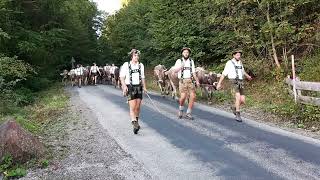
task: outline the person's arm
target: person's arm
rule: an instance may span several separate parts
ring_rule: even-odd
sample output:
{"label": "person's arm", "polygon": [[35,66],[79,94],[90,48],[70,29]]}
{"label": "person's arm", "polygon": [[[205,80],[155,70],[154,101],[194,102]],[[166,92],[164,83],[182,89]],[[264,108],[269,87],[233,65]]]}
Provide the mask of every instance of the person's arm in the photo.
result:
{"label": "person's arm", "polygon": [[147,93],[147,88],[145,78],[144,70],[144,66],[145,65],[141,64],[141,76],[143,88],[144,92]]}
{"label": "person's arm", "polygon": [[252,80],[252,77],[246,73],[246,72],[243,66],[243,72],[246,78],[250,81]]}
{"label": "person's arm", "polygon": [[193,76],[196,81],[197,87],[201,86],[200,85],[199,80],[196,73],[194,61],[192,59],[192,65],[191,69],[192,67]]}
{"label": "person's arm", "polygon": [[217,89],[220,90],[221,89],[221,85],[225,77],[226,76],[222,74],[217,85]]}
{"label": "person's arm", "polygon": [[128,70],[127,68],[127,64],[125,62],[120,70],[120,76],[119,74],[121,84],[122,86],[123,95],[126,96],[127,96],[128,89],[125,82],[125,78]]}
{"label": "person's arm", "polygon": [[182,60],[178,59],[180,60],[177,60],[173,69],[174,73],[178,73],[180,71],[184,68],[184,62],[183,64]]}
{"label": "person's arm", "polygon": [[225,66],[224,70],[221,75],[221,76],[217,85],[217,90],[220,90],[221,88],[222,83],[226,75],[227,76],[229,73],[229,67],[230,65],[229,64],[231,63],[227,62]]}

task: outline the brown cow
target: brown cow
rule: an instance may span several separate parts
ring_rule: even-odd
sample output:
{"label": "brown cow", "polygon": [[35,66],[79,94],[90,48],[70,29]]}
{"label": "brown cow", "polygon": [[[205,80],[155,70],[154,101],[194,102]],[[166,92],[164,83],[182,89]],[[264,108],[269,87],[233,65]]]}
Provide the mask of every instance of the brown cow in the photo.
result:
{"label": "brown cow", "polygon": [[203,96],[203,94],[207,97],[208,103],[211,103],[212,101],[213,93],[215,89],[216,91],[216,87],[218,79],[218,75],[212,72],[208,72],[202,68],[201,67],[197,67],[196,70],[197,76],[199,80],[201,91],[201,96]]}
{"label": "brown cow", "polygon": [[120,82],[120,76],[119,78],[120,74],[120,70],[119,67],[115,67],[114,75],[113,84],[115,87],[116,88],[121,87]]}
{"label": "brown cow", "polygon": [[76,76],[75,69],[71,69],[68,73],[69,78],[72,86],[74,86],[76,78]]}
{"label": "brown cow", "polygon": [[166,70],[165,66],[160,64],[156,66],[155,65],[154,71],[154,75],[156,79],[158,85],[160,89],[162,95],[167,94],[167,95],[169,94],[170,82],[168,78],[168,75],[165,74]]}
{"label": "brown cow", "polygon": [[103,72],[104,70],[103,83],[106,84],[111,84],[111,75],[110,70],[111,66],[108,65],[104,66]]}
{"label": "brown cow", "polygon": [[167,72],[166,70],[165,75],[167,75],[170,83],[170,88],[172,91],[171,90],[171,95],[173,99],[177,97],[177,88],[179,88],[179,82],[178,73],[175,73],[174,71],[174,67],[171,67]]}
{"label": "brown cow", "polygon": [[90,77],[89,78],[90,68],[88,65],[88,67],[84,67],[83,77],[82,81],[83,81],[85,86],[88,85],[88,81]]}
{"label": "brown cow", "polygon": [[62,76],[62,82],[65,87],[67,85],[68,75],[68,70],[64,70],[61,74],[60,72],[60,76]]}

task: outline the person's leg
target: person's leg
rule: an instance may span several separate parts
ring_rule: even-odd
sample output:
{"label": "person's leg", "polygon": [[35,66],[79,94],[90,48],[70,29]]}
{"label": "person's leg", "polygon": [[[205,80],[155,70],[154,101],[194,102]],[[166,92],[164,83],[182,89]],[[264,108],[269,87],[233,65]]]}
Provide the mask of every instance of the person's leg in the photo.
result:
{"label": "person's leg", "polygon": [[191,114],[192,109],[195,101],[196,99],[196,89],[195,84],[194,84],[191,82],[189,82],[187,88],[188,88],[187,90],[189,94],[189,102],[188,107],[187,114]]}
{"label": "person's leg", "polygon": [[241,122],[242,122],[242,120],[240,114],[240,101],[241,97],[240,92],[237,92],[235,95],[235,101],[236,115],[236,121]]}
{"label": "person's leg", "polygon": [[138,107],[141,102],[141,99],[135,99],[130,101],[129,100],[130,108],[130,113],[131,121],[133,126],[133,130],[134,134],[137,134],[140,129],[140,124],[139,126],[138,119],[139,113],[137,112],[139,108]]}
{"label": "person's leg", "polygon": [[237,112],[241,111],[240,110],[240,98],[241,96],[239,92],[236,92],[235,95],[235,107]]}
{"label": "person's leg", "polygon": [[129,105],[129,112],[131,120],[131,121],[135,121],[136,119],[135,109],[136,107],[136,100],[134,99],[132,100],[130,100],[128,101]]}
{"label": "person's leg", "polygon": [[245,104],[245,95],[241,95],[240,98],[240,105]]}
{"label": "person's leg", "polygon": [[190,91],[189,104],[188,105],[187,114],[191,114],[192,113],[192,109],[195,101],[196,99],[196,95],[195,91]]}
{"label": "person's leg", "polygon": [[179,118],[182,118],[183,114],[185,101],[187,96],[187,94],[188,93],[180,92],[179,107],[179,113],[178,114]]}
{"label": "person's leg", "polygon": [[79,78],[79,87],[81,87],[82,79],[81,75]]}
{"label": "person's leg", "polygon": [[139,119],[140,111],[141,104],[142,100],[140,99],[136,99],[135,113],[137,119]]}

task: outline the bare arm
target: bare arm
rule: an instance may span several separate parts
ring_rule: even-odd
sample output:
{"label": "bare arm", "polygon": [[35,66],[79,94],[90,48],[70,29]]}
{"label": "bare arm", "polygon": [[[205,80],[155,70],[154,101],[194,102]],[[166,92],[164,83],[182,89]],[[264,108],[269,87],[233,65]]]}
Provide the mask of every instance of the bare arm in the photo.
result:
{"label": "bare arm", "polygon": [[251,79],[253,78],[244,71],[244,73],[245,77],[249,80],[253,80]]}
{"label": "bare arm", "polygon": [[126,86],[125,79],[125,77],[120,77],[120,82],[121,80],[122,87]]}
{"label": "bare arm", "polygon": [[123,96],[127,96],[128,88],[126,85],[125,81],[125,77],[120,77],[121,84],[122,86]]}
{"label": "bare arm", "polygon": [[178,73],[179,71],[183,69],[183,66],[179,67],[174,67],[173,69],[174,73]]}
{"label": "bare arm", "polygon": [[146,83],[145,78],[142,78],[142,83],[144,91],[147,92]]}
{"label": "bare arm", "polygon": [[222,74],[217,85],[217,88],[218,90],[221,89],[221,84],[223,81],[225,77],[223,74]]}
{"label": "bare arm", "polygon": [[199,80],[195,72],[193,72],[193,76],[196,81],[196,82],[199,86]]}

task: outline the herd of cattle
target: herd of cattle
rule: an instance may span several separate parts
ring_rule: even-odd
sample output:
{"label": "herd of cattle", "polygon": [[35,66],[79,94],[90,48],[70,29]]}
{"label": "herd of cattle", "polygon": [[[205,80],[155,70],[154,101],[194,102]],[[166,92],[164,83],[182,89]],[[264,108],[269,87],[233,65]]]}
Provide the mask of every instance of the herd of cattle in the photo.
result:
{"label": "herd of cattle", "polygon": [[[178,74],[174,72],[171,67],[168,71],[165,66],[160,64],[160,65],[155,66],[154,71],[154,77],[162,95],[167,95],[171,94],[172,98],[177,97],[177,93],[179,85],[179,81]],[[208,71],[201,67],[196,67],[196,75],[199,79],[200,87],[196,87],[201,89],[201,96],[207,97],[209,102],[211,102],[213,93],[216,89],[216,86],[220,76],[221,75]],[[84,71],[82,76],[76,76],[75,69],[71,69],[70,71],[64,70],[65,71],[59,75],[63,76],[62,81],[66,86],[69,82],[73,86],[79,82],[79,78],[81,78],[82,84],[85,86],[90,85],[94,85],[94,81],[90,74],[90,66],[84,67]],[[97,84],[113,85],[117,88],[121,88],[120,80],[119,76],[121,67],[115,67],[114,74],[113,76],[110,70],[111,66],[107,66],[101,67],[100,65],[99,69],[100,73],[98,73],[97,80]]]}
{"label": "herd of cattle", "polygon": [[[79,79],[81,79],[82,85],[86,86],[89,85],[94,85],[95,83],[94,84],[93,74],[90,74],[90,70],[91,66],[86,66],[88,67],[83,67],[83,75],[79,76],[76,75],[76,69],[71,69],[70,71],[66,70],[65,70],[60,74],[62,77],[62,82],[65,86],[69,84],[70,83],[72,87],[73,86],[77,85],[79,81]],[[114,69],[114,74],[110,74],[112,73],[111,68],[113,67],[108,65],[103,67],[98,67],[99,69],[99,73],[97,73],[97,84],[107,84],[111,85],[112,84],[116,86],[116,87],[120,87],[120,81],[119,74],[120,76],[120,71],[119,67],[115,66]]]}
{"label": "herd of cattle", "polygon": [[[157,84],[159,87],[162,95],[168,95],[171,93],[172,98],[173,98],[177,97],[177,93],[179,86],[179,80],[178,73],[175,73],[172,66],[169,70],[166,69],[164,65],[157,65],[154,69],[154,74]],[[201,67],[197,67],[195,72],[201,86],[196,88],[200,88],[201,96],[207,97],[209,103],[212,101],[213,94],[216,89],[216,86],[221,75],[222,74],[217,74],[213,72],[208,71]]]}

